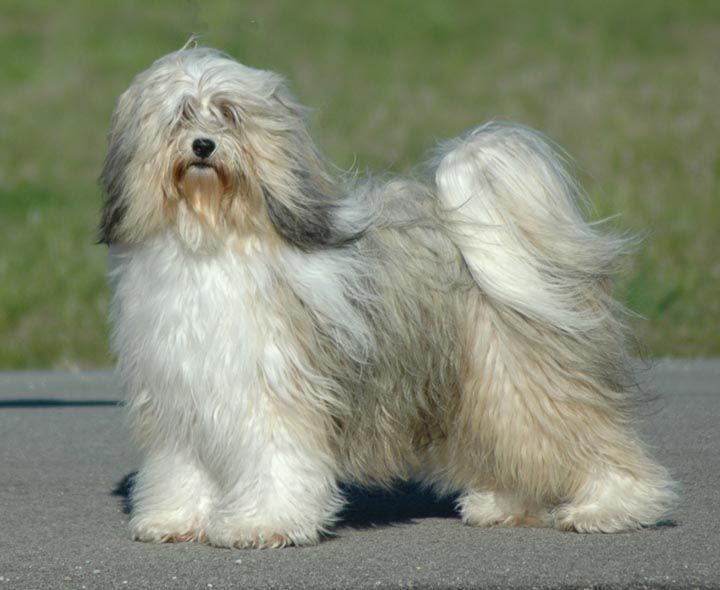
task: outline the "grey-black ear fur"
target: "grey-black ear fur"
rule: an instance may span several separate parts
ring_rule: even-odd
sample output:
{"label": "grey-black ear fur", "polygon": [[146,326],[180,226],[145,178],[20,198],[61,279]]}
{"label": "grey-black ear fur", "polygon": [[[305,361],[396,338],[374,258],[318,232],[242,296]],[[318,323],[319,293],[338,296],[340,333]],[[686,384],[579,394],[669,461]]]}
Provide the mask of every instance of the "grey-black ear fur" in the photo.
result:
{"label": "grey-black ear fur", "polygon": [[119,237],[118,229],[124,218],[127,208],[121,201],[106,201],[102,211],[98,234],[97,243],[109,245],[118,241]]}
{"label": "grey-black ear fur", "polygon": [[270,219],[279,233],[289,242],[304,250],[344,245],[355,240],[362,234],[363,228],[351,229],[340,224],[338,214],[341,208],[347,205],[348,194],[346,188],[329,174],[322,156],[315,146],[305,123],[305,110],[297,103],[282,84],[273,95],[287,113],[292,124],[283,134],[279,142],[281,155],[279,159],[287,163],[285,173],[262,181],[262,190]]}
{"label": "grey-black ear fur", "polygon": [[98,243],[110,244],[120,240],[120,230],[128,208],[126,201],[126,179],[127,169],[132,158],[132,143],[127,140],[133,120],[133,100],[134,94],[132,87],[119,97],[112,118],[111,129],[108,138],[108,150],[99,180],[103,195],[103,201],[98,232]]}
{"label": "grey-black ear fur", "polygon": [[337,210],[344,197],[336,187],[337,194],[328,193],[327,189],[334,186],[322,187],[314,181],[310,173],[304,170],[293,170],[292,174],[295,182],[289,204],[278,197],[268,185],[263,185],[263,193],[270,219],[277,230],[286,240],[301,249],[306,250],[342,245],[357,239],[358,235],[341,230],[337,223]]}
{"label": "grey-black ear fur", "polygon": [[98,243],[110,244],[119,240],[119,230],[127,210],[127,205],[125,201],[125,171],[130,158],[129,154],[120,149],[121,142],[111,140],[109,149],[99,181],[103,192],[103,202],[98,233]]}

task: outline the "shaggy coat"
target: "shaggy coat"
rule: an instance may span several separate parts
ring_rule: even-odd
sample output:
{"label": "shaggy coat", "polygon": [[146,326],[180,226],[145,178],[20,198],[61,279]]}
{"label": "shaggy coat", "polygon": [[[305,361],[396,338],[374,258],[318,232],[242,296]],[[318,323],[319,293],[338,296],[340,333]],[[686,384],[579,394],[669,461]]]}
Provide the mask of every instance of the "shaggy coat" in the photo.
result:
{"label": "shaggy coat", "polygon": [[611,293],[611,274],[625,243],[582,217],[580,193],[556,149],[538,133],[520,126],[490,123],[440,147],[424,180],[360,181],[334,177],[309,135],[303,111],[277,74],[248,68],[215,50],[187,47],[162,58],[138,76],[117,103],[102,180],[105,196],[99,239],[111,247],[112,340],[136,438],[146,455],[133,492],[132,536],[145,541],[203,540],[218,546],[236,547],[315,543],[342,506],[340,481],[387,485],[399,479],[419,478],[443,493],[457,493],[463,521],[476,525],[537,524],[585,532],[626,530],[653,524],[669,510],[674,498],[667,472],[648,457],[633,428],[625,331]]}

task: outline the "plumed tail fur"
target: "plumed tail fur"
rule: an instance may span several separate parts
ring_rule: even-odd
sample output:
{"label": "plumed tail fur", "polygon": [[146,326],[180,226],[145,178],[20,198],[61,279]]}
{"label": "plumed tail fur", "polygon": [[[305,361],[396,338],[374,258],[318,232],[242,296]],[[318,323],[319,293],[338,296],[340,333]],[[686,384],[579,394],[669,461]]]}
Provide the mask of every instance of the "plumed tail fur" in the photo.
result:
{"label": "plumed tail fur", "polygon": [[466,137],[446,144],[436,172],[436,181],[453,235],[475,280],[490,298],[534,320],[549,324],[572,335],[597,327],[604,319],[604,304],[609,296],[607,280],[614,269],[618,255],[626,250],[629,240],[599,232],[597,225],[584,221],[580,206],[582,196],[578,186],[563,164],[561,154],[536,131],[517,125],[490,123],[475,130]]}

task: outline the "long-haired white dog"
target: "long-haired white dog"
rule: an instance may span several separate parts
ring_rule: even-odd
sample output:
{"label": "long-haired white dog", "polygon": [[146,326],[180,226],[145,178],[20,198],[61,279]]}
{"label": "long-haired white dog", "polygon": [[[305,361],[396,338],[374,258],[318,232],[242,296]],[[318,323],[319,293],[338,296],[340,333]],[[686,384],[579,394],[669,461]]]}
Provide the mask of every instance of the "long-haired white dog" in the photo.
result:
{"label": "long-haired white dog", "polygon": [[360,183],[336,178],[314,145],[301,108],[276,73],[248,68],[215,50],[188,47],[163,57],[136,78],[117,103],[101,182],[105,193],[99,240],[110,245],[111,263],[113,343],[137,439],[147,455],[132,492],[131,536],[142,541],[204,541],[223,547],[264,547],[315,543],[334,521],[343,501],[338,482],[387,485],[399,479],[419,479],[443,493],[458,493],[462,521],[478,526],[531,524],[585,532],[629,530],[656,523],[671,507],[675,496],[667,472],[650,459],[634,432],[624,329],[611,294],[611,273],[625,242],[582,218],[578,190],[556,150],[539,134],[524,127],[490,123],[442,146],[424,181],[405,179]]}

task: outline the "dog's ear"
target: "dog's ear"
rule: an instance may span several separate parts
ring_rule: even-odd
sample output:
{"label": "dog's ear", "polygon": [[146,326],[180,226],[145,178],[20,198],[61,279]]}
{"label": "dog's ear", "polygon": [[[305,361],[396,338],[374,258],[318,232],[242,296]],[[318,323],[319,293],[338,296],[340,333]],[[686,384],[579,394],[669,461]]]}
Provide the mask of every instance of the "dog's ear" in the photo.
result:
{"label": "dog's ear", "polygon": [[112,118],[111,130],[108,137],[109,145],[103,168],[99,180],[103,194],[103,204],[100,219],[97,243],[111,244],[118,241],[120,237],[120,230],[128,208],[125,189],[127,169],[132,156],[130,151],[131,143],[128,136],[131,132],[131,119],[130,115],[131,103],[130,91],[126,91],[119,99]]}
{"label": "dog's ear", "polygon": [[277,231],[291,243],[303,250],[307,250],[341,244],[350,238],[338,230],[335,223],[335,211],[341,198],[339,191],[332,186],[322,186],[329,183],[318,183],[307,170],[297,169],[292,171],[292,184],[289,190],[277,190],[267,183],[263,183],[263,195],[265,199],[269,216]]}
{"label": "dog's ear", "polygon": [[269,167],[261,180],[263,193],[270,219],[279,233],[292,244],[304,250],[343,245],[357,238],[362,230],[348,227],[342,220],[341,210],[348,206],[347,189],[331,176],[322,156],[316,147],[307,128],[303,110],[282,87],[274,95],[287,117],[288,127],[282,131],[281,138],[275,144],[279,150],[274,160],[282,165]]}
{"label": "dog's ear", "polygon": [[127,205],[125,201],[125,171],[129,157],[122,152],[118,142],[113,143],[111,139],[111,143],[100,178],[100,182],[103,192],[103,203],[100,220],[98,236],[98,243],[110,244],[118,241],[122,223],[127,211]]}

